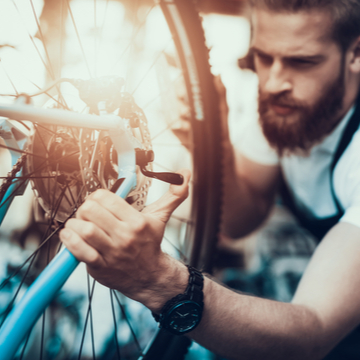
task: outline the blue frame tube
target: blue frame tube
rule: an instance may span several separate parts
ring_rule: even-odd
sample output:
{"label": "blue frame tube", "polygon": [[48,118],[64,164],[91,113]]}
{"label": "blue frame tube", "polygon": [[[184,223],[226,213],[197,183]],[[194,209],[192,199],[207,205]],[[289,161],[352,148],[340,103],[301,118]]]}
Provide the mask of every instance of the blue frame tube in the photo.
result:
{"label": "blue frame tube", "polygon": [[33,327],[44,310],[50,303],[56,294],[64,284],[68,278],[78,265],[79,261],[66,249],[54,258],[28,290],[20,301],[15,307],[9,315],[3,325],[0,332],[0,352],[2,360],[11,360],[24,339],[29,330]]}
{"label": "blue frame tube", "polygon": [[[1,135],[7,147],[15,149],[13,150],[9,150],[11,158],[11,165],[14,166],[21,155],[21,153],[17,152],[16,149],[20,150],[24,150],[27,140],[27,135],[23,132],[18,129],[6,119],[0,119],[0,129]],[[14,181],[9,187],[0,203],[0,225],[1,225],[10,206],[16,195],[22,195],[27,185],[28,181],[25,181],[21,187],[18,182]],[[18,141],[16,140],[12,131],[13,129],[17,129],[18,132],[22,133],[23,137],[22,139]],[[15,176],[21,176],[23,172],[21,168],[20,170]]]}
{"label": "blue frame tube", "polygon": [[10,186],[6,192],[1,203],[0,204],[0,225],[1,225],[9,208],[11,204],[14,199],[15,195],[14,191],[18,185],[19,184],[14,183],[10,185]]}

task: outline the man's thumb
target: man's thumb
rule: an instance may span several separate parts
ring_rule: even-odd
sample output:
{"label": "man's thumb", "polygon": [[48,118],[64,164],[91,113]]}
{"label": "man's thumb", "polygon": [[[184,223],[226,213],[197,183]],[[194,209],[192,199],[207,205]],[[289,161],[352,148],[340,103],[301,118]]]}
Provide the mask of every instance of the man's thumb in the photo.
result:
{"label": "man's thumb", "polygon": [[188,186],[191,175],[190,169],[184,169],[177,172],[184,177],[184,181],[182,185],[171,185],[168,191],[158,200],[145,208],[142,213],[154,216],[165,223],[168,221],[173,211],[187,198],[188,194]]}

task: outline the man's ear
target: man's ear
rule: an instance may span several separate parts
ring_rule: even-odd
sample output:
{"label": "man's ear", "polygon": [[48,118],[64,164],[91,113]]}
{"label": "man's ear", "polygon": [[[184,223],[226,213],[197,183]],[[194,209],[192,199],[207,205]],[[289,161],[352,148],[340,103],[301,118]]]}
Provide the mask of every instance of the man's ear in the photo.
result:
{"label": "man's ear", "polygon": [[350,58],[350,62],[349,66],[351,71],[355,73],[360,73],[360,37],[358,37],[353,43],[350,47],[349,51],[348,53]]}

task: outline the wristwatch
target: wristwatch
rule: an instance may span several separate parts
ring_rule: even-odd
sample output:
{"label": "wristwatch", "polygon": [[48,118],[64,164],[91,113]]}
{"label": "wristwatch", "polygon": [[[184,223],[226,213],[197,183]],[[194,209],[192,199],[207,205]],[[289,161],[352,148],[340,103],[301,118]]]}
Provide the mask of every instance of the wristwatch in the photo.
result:
{"label": "wristwatch", "polygon": [[191,266],[187,266],[189,271],[189,280],[188,285],[184,293],[176,296],[164,304],[159,315],[153,313],[155,320],[159,322],[159,327],[163,328],[172,333],[178,335],[182,335],[195,329],[201,320],[204,305],[203,302],[203,290],[204,278],[201,272]]}

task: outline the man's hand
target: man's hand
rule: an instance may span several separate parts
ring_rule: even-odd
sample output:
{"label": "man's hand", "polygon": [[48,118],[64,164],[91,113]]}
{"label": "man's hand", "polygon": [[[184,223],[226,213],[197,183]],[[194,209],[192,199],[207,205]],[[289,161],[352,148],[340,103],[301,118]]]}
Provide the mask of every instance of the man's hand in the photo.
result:
{"label": "man's hand", "polygon": [[[90,195],[78,211],[75,219],[70,219],[60,234],[60,238],[68,249],[78,260],[86,263],[91,276],[104,285],[120,291],[129,297],[142,302],[154,310],[162,306],[162,299],[153,299],[170,276],[178,279],[178,287],[186,286],[187,280],[186,276],[180,276],[179,272],[184,274],[184,266],[162,252],[160,246],[163,236],[166,223],[174,210],[184,201],[188,194],[188,184],[190,177],[190,171],[183,169],[184,184],[180,186],[171,185],[169,190],[163,197],[140,213],[132,207],[124,200],[107,190],[99,190]],[[152,303],[146,300],[152,297]],[[167,296],[166,292],[160,295]],[[177,293],[179,289],[173,289]]]}

